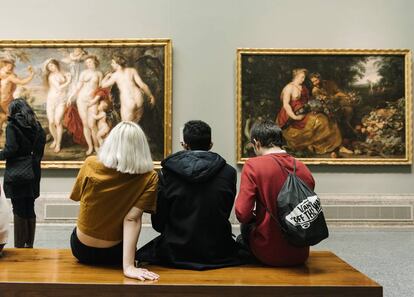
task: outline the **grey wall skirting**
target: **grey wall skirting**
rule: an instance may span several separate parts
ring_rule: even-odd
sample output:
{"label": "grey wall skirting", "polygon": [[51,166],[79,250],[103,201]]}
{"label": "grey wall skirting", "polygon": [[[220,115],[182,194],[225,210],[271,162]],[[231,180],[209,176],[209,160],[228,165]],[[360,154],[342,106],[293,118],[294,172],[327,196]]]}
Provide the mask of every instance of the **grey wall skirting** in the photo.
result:
{"label": "grey wall skirting", "polygon": [[[392,226],[414,226],[414,218],[413,214],[414,204],[414,194],[410,195],[404,194],[399,195],[377,194],[333,194],[325,193],[320,195],[326,219],[332,225],[347,225]],[[54,192],[52,193],[42,193],[40,197],[36,200],[36,211],[39,222],[46,223],[71,223],[75,222],[78,212],[79,204],[68,199],[69,193],[63,193]],[[144,218],[144,223],[150,223],[148,214]],[[231,218],[232,223],[238,223],[233,214]]]}
{"label": "grey wall skirting", "polygon": [[413,207],[414,209],[414,195],[407,195],[371,194],[320,194],[326,218],[331,224],[342,225],[381,225],[398,226],[409,225],[414,226]]}

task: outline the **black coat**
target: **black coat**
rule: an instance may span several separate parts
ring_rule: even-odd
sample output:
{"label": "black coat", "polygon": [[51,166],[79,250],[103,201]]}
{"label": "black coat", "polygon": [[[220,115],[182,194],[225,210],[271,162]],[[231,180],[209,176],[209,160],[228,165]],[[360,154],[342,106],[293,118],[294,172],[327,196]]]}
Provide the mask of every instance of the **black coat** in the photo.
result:
{"label": "black coat", "polygon": [[224,159],[215,153],[203,151],[182,151],[170,156],[161,163],[162,167],[158,191],[157,212],[151,217],[153,228],[162,234],[137,251],[137,260],[180,268],[201,270],[243,264],[239,257],[239,248],[232,236],[232,231],[229,217],[232,210],[236,192],[236,183],[237,177],[235,169],[226,163]]}
{"label": "black coat", "polygon": [[14,117],[9,117],[6,129],[6,140],[4,149],[0,153],[0,160],[6,160],[6,165],[5,171],[12,170],[11,166],[7,161],[8,160],[18,157],[30,155],[33,150],[33,170],[35,178],[32,182],[28,182],[22,183],[18,181],[8,182],[4,182],[4,190],[7,198],[36,198],[39,196],[39,192],[41,173],[41,161],[43,156],[45,143],[46,142],[45,133],[39,122],[36,123],[35,127],[28,125],[24,118],[23,118],[18,114]]}

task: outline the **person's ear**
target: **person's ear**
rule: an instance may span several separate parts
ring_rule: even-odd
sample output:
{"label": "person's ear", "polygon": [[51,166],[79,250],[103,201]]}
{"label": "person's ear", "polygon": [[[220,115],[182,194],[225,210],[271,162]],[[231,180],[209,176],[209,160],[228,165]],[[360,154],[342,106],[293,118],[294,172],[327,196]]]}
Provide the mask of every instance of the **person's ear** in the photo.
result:
{"label": "person's ear", "polygon": [[209,146],[209,150],[211,150],[213,146],[213,142],[211,142]]}
{"label": "person's ear", "polygon": [[253,139],[253,144],[257,151],[261,149],[261,145],[260,141],[258,141],[255,139]]}
{"label": "person's ear", "polygon": [[181,142],[181,144],[184,150],[190,150],[190,147],[188,146],[189,145],[183,142]]}

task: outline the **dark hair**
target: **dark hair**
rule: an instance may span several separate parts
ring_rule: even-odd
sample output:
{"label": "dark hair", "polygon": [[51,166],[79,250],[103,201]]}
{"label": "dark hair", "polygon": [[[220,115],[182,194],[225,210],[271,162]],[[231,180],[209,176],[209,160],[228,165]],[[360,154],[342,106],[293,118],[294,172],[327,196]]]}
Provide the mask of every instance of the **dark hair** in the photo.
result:
{"label": "dark hair", "polygon": [[33,127],[37,126],[37,119],[35,114],[33,110],[30,106],[25,100],[21,98],[17,98],[17,99],[12,100],[9,106],[9,113],[10,117],[14,117],[18,114],[20,114],[24,119],[27,124]]}
{"label": "dark hair", "polygon": [[281,147],[283,144],[283,139],[282,132],[281,128],[271,121],[267,120],[261,121],[255,123],[252,128],[250,135],[252,144],[255,140],[260,142],[263,147],[269,147],[276,146]]}
{"label": "dark hair", "polygon": [[206,123],[202,121],[198,120],[192,120],[185,123],[183,131],[183,138],[184,142],[188,145],[191,150],[202,150],[207,151],[210,149],[211,141],[211,130],[210,126]]}
{"label": "dark hair", "polygon": [[119,65],[123,68],[126,67],[127,63],[127,59],[126,61],[125,57],[119,55],[115,55],[112,57],[112,61],[113,60]]}
{"label": "dark hair", "polygon": [[315,72],[314,72],[309,75],[309,79],[315,78],[320,79],[321,79],[321,75],[319,73]]}

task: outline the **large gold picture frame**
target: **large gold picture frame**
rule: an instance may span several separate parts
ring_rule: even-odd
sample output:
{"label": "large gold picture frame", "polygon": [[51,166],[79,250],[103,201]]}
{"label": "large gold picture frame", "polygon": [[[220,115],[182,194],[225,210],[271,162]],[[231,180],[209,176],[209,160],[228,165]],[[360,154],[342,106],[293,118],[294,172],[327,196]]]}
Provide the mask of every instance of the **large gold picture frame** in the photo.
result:
{"label": "large gold picture frame", "polygon": [[[4,146],[8,103],[15,98],[24,98],[33,108],[47,135],[47,140],[44,157],[42,163],[42,168],[79,168],[88,154],[95,154],[110,129],[120,121],[127,120],[139,123],[146,133],[155,165],[159,166],[162,159],[171,153],[172,91],[172,45],[170,39],[113,39],[109,40],[0,40],[0,119],[4,119],[1,125],[0,148]],[[64,132],[59,137],[58,129]],[[89,130],[84,133],[85,125]],[[0,165],[4,167],[4,161]]]}
{"label": "large gold picture frame", "polygon": [[250,129],[255,121],[264,119],[274,121],[281,126],[286,143],[284,147],[291,154],[299,158],[307,164],[358,165],[412,165],[412,112],[411,51],[407,49],[284,49],[240,48],[237,52],[237,163],[242,165],[250,157],[254,156],[253,148],[250,142]]}

